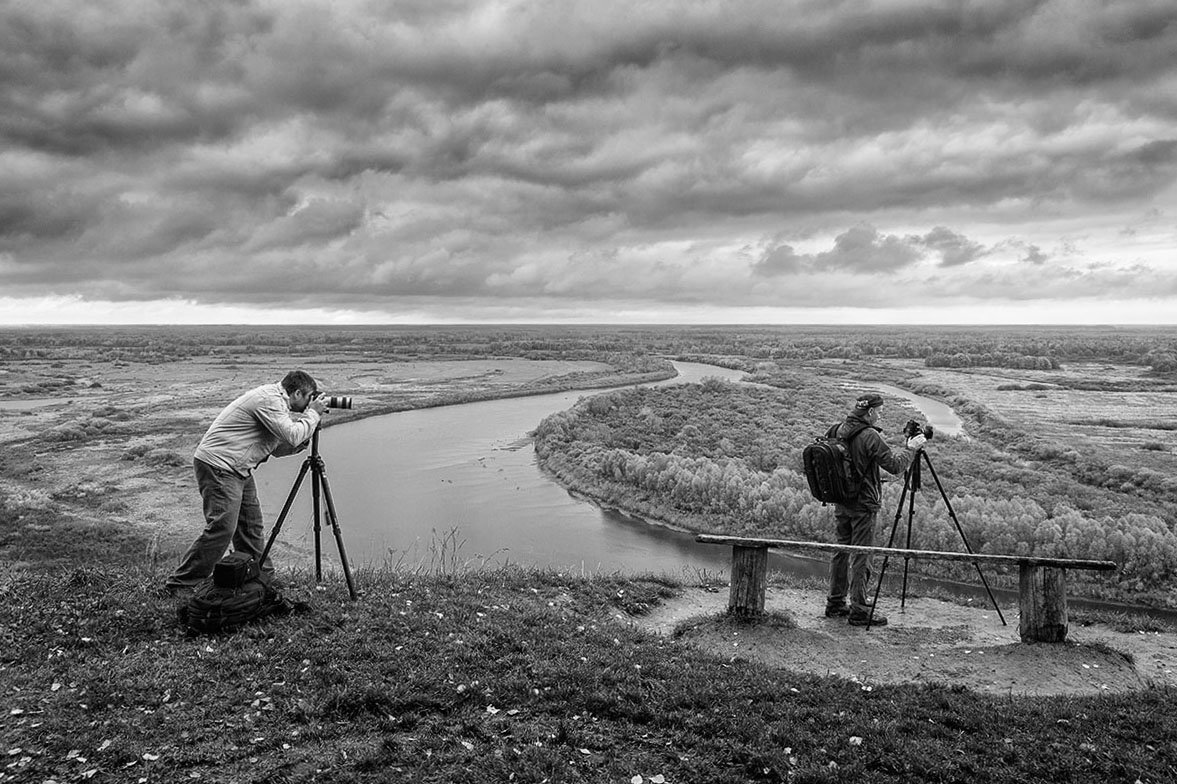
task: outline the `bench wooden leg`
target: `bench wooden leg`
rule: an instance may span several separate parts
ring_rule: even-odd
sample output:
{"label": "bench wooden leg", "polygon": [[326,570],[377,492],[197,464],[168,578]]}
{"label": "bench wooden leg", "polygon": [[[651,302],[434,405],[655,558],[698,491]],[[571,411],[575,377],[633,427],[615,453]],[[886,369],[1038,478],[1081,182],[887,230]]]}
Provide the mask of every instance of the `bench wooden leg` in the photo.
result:
{"label": "bench wooden leg", "polygon": [[1056,643],[1065,641],[1068,629],[1065,569],[1024,564],[1020,565],[1020,635],[1023,642],[1051,642]]}
{"label": "bench wooden leg", "polygon": [[754,617],[763,614],[765,605],[767,570],[767,547],[746,547],[733,545],[732,556],[731,581],[728,614],[746,618]]}

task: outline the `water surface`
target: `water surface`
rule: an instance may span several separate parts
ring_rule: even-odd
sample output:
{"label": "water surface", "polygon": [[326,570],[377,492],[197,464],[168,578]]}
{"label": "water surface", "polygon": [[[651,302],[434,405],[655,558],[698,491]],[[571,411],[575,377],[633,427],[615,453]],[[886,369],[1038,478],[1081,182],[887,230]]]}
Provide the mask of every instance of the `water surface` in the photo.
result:
{"label": "water surface", "polygon": [[[679,573],[684,569],[723,569],[729,559],[723,548],[697,544],[691,535],[656,526],[574,497],[539,469],[529,434],[545,416],[571,407],[582,397],[604,389],[494,400],[396,413],[335,426],[322,431],[320,448],[351,563],[429,562],[431,551],[443,545],[448,558],[456,551],[461,561],[522,564],[583,571]],[[269,462],[256,473],[266,519],[275,517],[295,480],[301,460],[291,458]],[[314,546],[310,524],[310,478],[304,481],[290,518],[284,526],[282,540],[305,548]],[[697,382],[709,376],[737,381],[744,373],[701,364],[675,363],[680,376],[662,384]],[[323,547],[334,556],[335,542],[324,532]]]}

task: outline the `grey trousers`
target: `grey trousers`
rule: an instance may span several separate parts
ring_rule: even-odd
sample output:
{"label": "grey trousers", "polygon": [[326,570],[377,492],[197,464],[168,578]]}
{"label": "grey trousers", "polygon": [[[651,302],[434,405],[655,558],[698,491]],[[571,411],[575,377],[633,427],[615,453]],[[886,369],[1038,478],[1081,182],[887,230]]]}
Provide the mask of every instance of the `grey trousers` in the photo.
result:
{"label": "grey trousers", "polygon": [[[262,515],[253,476],[242,477],[234,472],[214,467],[198,459],[194,463],[197,484],[203,500],[203,512],[206,523],[205,528],[184,555],[166,583],[167,588],[193,588],[212,574],[215,565],[225,554],[231,544],[235,551],[250,554],[260,560],[266,541]],[[262,572],[273,572],[272,564],[267,556],[266,563],[262,565]]]}
{"label": "grey trousers", "polygon": [[[830,566],[830,589],[827,601],[828,606],[842,606],[849,597],[850,610],[854,615],[870,613],[867,592],[872,573],[869,554],[838,552],[833,556]],[[877,510],[855,509],[837,506],[835,512],[837,543],[871,547],[874,543],[874,529]]]}

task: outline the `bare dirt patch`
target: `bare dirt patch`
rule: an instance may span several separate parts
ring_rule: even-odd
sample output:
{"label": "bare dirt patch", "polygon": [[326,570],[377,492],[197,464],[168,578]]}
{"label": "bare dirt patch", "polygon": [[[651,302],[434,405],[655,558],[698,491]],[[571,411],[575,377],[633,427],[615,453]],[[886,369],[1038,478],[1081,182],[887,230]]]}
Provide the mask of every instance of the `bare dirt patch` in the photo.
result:
{"label": "bare dirt patch", "polygon": [[1177,635],[1169,633],[1121,633],[1101,625],[1071,626],[1067,642],[1060,644],[1025,644],[1019,640],[1017,610],[1002,607],[1008,626],[1003,626],[993,608],[967,607],[935,599],[908,597],[904,613],[880,600],[880,609],[890,621],[886,627],[860,628],[824,616],[824,596],[816,590],[770,587],[766,601],[767,621],[751,624],[726,620],[727,590],[691,588],[632,623],[651,632],[676,636],[718,656],[761,662],[770,666],[822,676],[839,676],[864,685],[938,683],[999,695],[1082,695],[1129,692],[1152,687],[1177,685]]}

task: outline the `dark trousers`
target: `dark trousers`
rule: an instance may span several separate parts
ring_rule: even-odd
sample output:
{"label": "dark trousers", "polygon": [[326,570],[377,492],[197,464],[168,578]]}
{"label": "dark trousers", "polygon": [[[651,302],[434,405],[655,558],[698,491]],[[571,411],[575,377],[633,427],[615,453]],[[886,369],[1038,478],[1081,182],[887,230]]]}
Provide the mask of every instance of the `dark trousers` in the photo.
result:
{"label": "dark trousers", "polygon": [[[833,556],[830,566],[830,589],[827,601],[829,606],[841,606],[849,599],[851,612],[855,614],[871,612],[866,593],[872,574],[869,554],[838,552]],[[855,509],[837,506],[835,512],[837,543],[861,546],[874,546],[874,530],[877,510]]]}
{"label": "dark trousers", "polygon": [[[225,555],[231,543],[235,551],[250,554],[259,560],[265,547],[265,534],[260,506],[253,476],[243,477],[231,471],[214,467],[197,459],[194,466],[198,488],[203,500],[203,512],[206,523],[204,530],[183,556],[166,584],[168,588],[193,588],[212,574],[215,564]],[[262,566],[263,572],[273,572],[269,557]]]}

